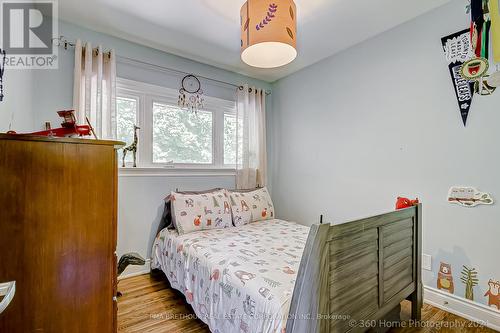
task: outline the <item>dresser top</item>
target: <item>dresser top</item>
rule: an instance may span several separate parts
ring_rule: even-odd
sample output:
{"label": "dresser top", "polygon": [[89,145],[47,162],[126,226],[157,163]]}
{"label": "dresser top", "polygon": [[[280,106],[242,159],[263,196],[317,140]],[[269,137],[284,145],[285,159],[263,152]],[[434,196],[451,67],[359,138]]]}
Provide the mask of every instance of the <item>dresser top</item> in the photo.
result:
{"label": "dresser top", "polygon": [[28,141],[50,142],[55,143],[85,144],[96,145],[104,145],[113,146],[118,149],[124,147],[125,143],[120,141],[106,140],[85,139],[81,138],[59,138],[43,136],[38,136],[23,134],[10,134],[0,133],[0,140]]}

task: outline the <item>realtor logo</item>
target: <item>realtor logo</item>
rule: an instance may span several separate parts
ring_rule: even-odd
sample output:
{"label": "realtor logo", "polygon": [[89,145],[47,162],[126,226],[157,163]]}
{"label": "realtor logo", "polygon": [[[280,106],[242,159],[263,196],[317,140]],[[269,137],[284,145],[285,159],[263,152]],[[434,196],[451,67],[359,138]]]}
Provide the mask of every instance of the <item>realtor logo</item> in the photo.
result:
{"label": "realtor logo", "polygon": [[56,0],[31,1],[13,0],[1,0],[1,16],[2,22],[1,27],[2,49],[7,53],[6,64],[6,68],[27,69],[57,69],[57,60],[58,48],[53,45],[53,40],[58,37],[57,12],[57,4]]}

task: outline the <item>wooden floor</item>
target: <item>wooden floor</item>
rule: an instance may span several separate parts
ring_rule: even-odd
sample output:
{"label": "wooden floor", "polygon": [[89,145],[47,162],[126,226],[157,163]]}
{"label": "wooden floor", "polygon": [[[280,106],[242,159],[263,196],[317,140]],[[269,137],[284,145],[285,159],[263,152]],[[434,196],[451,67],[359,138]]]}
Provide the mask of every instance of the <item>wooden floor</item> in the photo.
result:
{"label": "wooden floor", "polygon": [[[170,288],[167,280],[161,272],[153,275],[144,275],[119,281],[118,289],[123,293],[118,302],[118,332],[123,333],[139,332],[172,333],[178,332],[187,333],[210,333],[208,326],[195,318],[192,309],[186,302],[183,295]],[[495,333],[490,329],[481,327],[460,317],[448,313],[426,304],[423,309],[423,328],[399,328],[390,330],[390,333],[441,332],[482,332]],[[402,309],[402,319],[409,319],[410,304],[405,302]],[[445,325],[454,327],[446,329]]]}

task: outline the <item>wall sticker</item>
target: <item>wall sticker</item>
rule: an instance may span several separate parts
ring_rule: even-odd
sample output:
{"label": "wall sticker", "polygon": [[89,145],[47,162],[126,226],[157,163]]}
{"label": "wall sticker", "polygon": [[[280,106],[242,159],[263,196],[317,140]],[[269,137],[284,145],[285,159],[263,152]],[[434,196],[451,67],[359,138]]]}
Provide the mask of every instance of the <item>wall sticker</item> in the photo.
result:
{"label": "wall sticker", "polygon": [[488,305],[492,307],[496,307],[496,309],[500,311],[500,296],[499,292],[500,288],[500,281],[495,281],[491,279],[490,279],[488,283],[488,290],[485,296],[489,297],[488,301]]}
{"label": "wall sticker", "polygon": [[474,299],[474,287],[478,285],[477,271],[473,268],[469,268],[464,265],[463,267],[462,274],[460,279],[465,285],[465,298],[470,300],[473,301]]}
{"label": "wall sticker", "polygon": [[451,265],[443,262],[441,262],[440,265],[437,282],[437,288],[440,290],[445,290],[452,294],[454,293],[454,285]]}
{"label": "wall sticker", "polygon": [[494,202],[490,194],[483,192],[478,191],[476,188],[472,187],[455,186],[451,187],[448,193],[448,202],[461,205],[465,207],[474,207],[481,204],[488,205],[492,205]]}

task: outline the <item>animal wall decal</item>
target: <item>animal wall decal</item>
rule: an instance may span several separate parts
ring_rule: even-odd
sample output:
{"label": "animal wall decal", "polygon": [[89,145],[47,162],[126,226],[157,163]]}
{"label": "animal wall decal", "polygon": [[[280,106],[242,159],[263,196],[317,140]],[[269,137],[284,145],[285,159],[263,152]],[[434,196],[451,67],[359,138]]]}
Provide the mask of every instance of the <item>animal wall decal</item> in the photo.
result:
{"label": "animal wall decal", "polygon": [[488,283],[489,288],[485,295],[483,296],[487,296],[489,297],[488,301],[488,305],[492,307],[496,307],[496,309],[500,311],[500,281],[495,281],[491,279],[490,279]]}
{"label": "animal wall decal", "polygon": [[478,285],[477,271],[473,268],[468,268],[468,267],[464,265],[463,267],[462,274],[460,279],[465,285],[465,298],[470,300],[473,301],[474,299],[474,287]]}
{"label": "animal wall decal", "polygon": [[452,269],[451,265],[443,262],[441,262],[440,265],[437,282],[437,288],[440,290],[445,290],[452,294],[454,293],[454,283],[452,273]]}

